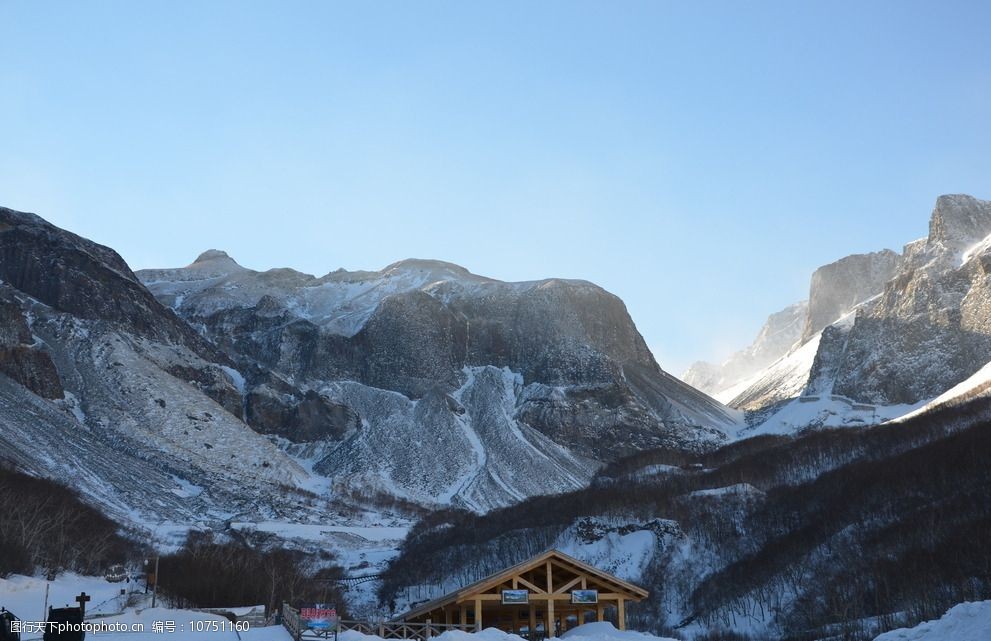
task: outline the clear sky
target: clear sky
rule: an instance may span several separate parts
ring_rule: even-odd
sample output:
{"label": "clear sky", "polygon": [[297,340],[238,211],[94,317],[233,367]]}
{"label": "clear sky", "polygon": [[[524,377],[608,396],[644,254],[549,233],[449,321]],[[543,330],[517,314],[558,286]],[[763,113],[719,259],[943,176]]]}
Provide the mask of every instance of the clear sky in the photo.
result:
{"label": "clear sky", "polygon": [[928,216],[937,194],[962,192],[991,199],[991,2],[596,2],[152,2],[52,2],[0,0],[0,204],[28,211],[117,249],[133,268],[187,265],[204,248],[221,248],[252,269],[289,266],[318,275],[339,267],[375,269],[408,256],[445,259],[508,281],[556,276],[591,279],[622,297],[662,366],[677,374],[695,358],[718,358],[747,343],[769,313],[805,297],[812,269],[847,254],[901,245],[926,233]]}

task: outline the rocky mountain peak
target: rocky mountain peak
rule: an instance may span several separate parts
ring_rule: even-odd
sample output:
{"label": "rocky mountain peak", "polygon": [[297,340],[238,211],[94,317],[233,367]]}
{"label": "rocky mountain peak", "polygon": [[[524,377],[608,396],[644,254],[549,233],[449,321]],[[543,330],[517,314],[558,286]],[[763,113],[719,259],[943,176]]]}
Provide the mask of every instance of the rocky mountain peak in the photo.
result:
{"label": "rocky mountain peak", "polygon": [[429,275],[429,279],[445,280],[449,279],[460,280],[489,280],[471,272],[467,269],[459,265],[441,260],[410,258],[390,264],[380,272],[384,275],[418,273]]}
{"label": "rocky mountain peak", "polygon": [[193,262],[193,264],[199,264],[211,261],[224,260],[235,262],[225,251],[214,249],[208,249],[199,255]]}
{"label": "rocky mountain peak", "polygon": [[951,249],[962,249],[982,239],[991,234],[991,201],[980,200],[968,195],[960,194],[943,195],[938,198],[930,220],[928,244],[932,246],[941,246]]}

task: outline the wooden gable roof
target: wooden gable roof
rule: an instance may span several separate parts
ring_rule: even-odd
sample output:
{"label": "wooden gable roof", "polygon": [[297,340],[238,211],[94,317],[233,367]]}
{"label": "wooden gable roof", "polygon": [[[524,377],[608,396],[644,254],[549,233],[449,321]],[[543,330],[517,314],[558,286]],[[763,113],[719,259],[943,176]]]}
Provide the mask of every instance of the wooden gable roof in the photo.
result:
{"label": "wooden gable roof", "polygon": [[516,565],[491,575],[436,599],[426,602],[396,618],[401,620],[415,618],[449,605],[469,601],[474,596],[496,588],[520,575],[543,566],[550,562],[557,564],[577,574],[584,574],[601,583],[630,600],[639,601],[649,596],[649,592],[642,588],[572,557],[557,550],[552,549]]}

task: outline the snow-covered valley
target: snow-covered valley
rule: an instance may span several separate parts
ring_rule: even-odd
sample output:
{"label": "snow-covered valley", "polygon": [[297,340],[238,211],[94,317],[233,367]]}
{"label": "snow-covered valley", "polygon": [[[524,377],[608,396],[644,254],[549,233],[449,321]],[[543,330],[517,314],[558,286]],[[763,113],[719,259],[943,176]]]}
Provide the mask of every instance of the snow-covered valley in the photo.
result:
{"label": "snow-covered valley", "polygon": [[[753,343],[721,366],[700,365],[690,377],[715,398],[662,371],[619,298],[586,281],[552,279],[506,284],[441,261],[404,260],[374,272],[333,272],[319,278],[285,269],[256,272],[213,250],[186,267],[133,273],[114,252],[26,214],[3,209],[0,244],[10,256],[0,267],[0,444],[5,465],[28,477],[54,479],[70,487],[142,548],[178,558],[201,540],[200,553],[228,553],[227,545],[269,552],[290,551],[314,582],[368,576],[340,592],[352,616],[387,617],[551,547],[651,590],[653,597],[630,614],[645,629],[688,638],[724,633],[779,640],[796,629],[833,630],[838,625],[823,603],[843,602],[857,612],[850,620],[877,622],[910,599],[861,587],[890,611],[877,612],[850,595],[861,574],[898,583],[911,565],[862,567],[863,559],[909,559],[919,545],[936,555],[969,543],[987,518],[978,502],[983,477],[971,467],[984,444],[977,427],[988,415],[991,350],[991,296],[985,264],[991,248],[991,204],[949,195],[938,200],[927,237],[896,252],[856,255],[816,270],[807,300],[772,315]],[[926,514],[954,507],[946,526],[921,540]],[[958,597],[957,584],[926,568],[918,572]],[[26,550],[16,563],[51,564],[38,550]],[[917,475],[922,479],[911,493],[900,483]],[[152,615],[135,610],[116,615],[136,620]]]}

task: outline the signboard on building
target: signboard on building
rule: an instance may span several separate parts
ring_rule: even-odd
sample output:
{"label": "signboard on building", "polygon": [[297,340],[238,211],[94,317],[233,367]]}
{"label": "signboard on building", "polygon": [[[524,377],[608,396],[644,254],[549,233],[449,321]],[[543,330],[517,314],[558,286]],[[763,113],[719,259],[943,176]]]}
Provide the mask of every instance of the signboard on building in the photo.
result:
{"label": "signboard on building", "polygon": [[598,590],[582,589],[580,590],[573,590],[571,593],[571,600],[572,604],[598,604]]}
{"label": "signboard on building", "polygon": [[528,604],[529,600],[529,591],[525,589],[504,589],[502,592],[501,604],[505,605]]}
{"label": "signboard on building", "polygon": [[305,626],[311,629],[320,631],[329,630],[336,628],[337,622],[337,614],[336,607],[331,604],[318,603],[311,606],[305,606],[300,609],[300,616]]}

